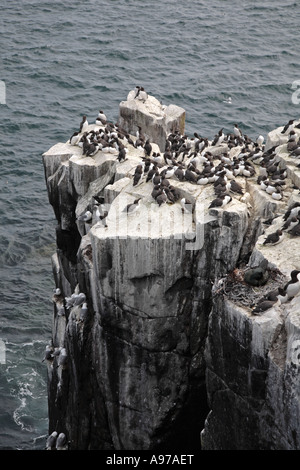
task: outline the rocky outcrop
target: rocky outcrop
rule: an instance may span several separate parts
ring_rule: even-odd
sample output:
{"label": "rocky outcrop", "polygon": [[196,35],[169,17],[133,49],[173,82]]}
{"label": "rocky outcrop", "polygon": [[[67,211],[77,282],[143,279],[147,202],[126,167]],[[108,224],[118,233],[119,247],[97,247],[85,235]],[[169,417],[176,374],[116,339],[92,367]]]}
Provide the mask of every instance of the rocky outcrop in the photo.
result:
{"label": "rocky outcrop", "polygon": [[[266,286],[243,292],[243,285],[235,281],[235,290],[228,279],[224,279],[224,285],[215,296],[210,316],[205,355],[207,367],[206,374],[210,411],[201,434],[202,448],[209,450],[267,450],[271,449],[284,450],[296,450],[300,448],[299,367],[299,351],[300,299],[299,295],[285,304],[277,305],[258,316],[252,313],[252,303],[273,289],[286,283],[292,270],[300,268],[299,239],[285,232],[281,243],[274,245],[263,245],[266,236],[282,228],[284,221],[282,216],[285,212],[287,205],[300,201],[299,191],[293,186],[298,183],[299,173],[295,159],[291,158],[284,142],[276,148],[277,157],[283,168],[287,168],[291,183],[285,192],[286,199],[280,202],[272,208],[272,222],[257,239],[249,261],[249,267],[258,266],[263,259],[267,261],[271,276]],[[268,219],[269,214],[263,213],[268,195],[253,185],[253,210]],[[279,128],[269,134],[267,143],[269,148],[287,139],[282,136]],[[248,294],[251,301],[245,301]],[[240,302],[242,296],[244,303]]]}
{"label": "rocky outcrop", "polygon": [[128,94],[127,100],[120,103],[118,124],[130,134],[135,136],[139,125],[146,139],[150,139],[151,142],[155,142],[163,152],[165,146],[166,138],[168,134],[177,130],[180,134],[184,134],[185,122],[185,110],[173,104],[166,106],[150,94],[145,102],[134,98],[135,94],[133,91]]}
{"label": "rocky outcrop", "polygon": [[[153,184],[144,180],[133,186],[133,175],[144,154],[142,150],[126,143],[126,159],[119,161],[117,153],[104,148],[91,157],[83,156],[82,149],[67,142],[56,145],[43,155],[47,190],[57,221],[57,252],[52,256],[53,275],[58,293],[53,296],[54,310],[52,344],[54,355],[48,362],[49,432],[55,430],[67,434],[71,449],[190,449],[200,447],[200,430],[203,448],[298,448],[296,382],[295,367],[289,358],[296,357],[295,342],[298,336],[297,297],[283,309],[277,307],[259,316],[253,315],[250,306],[251,295],[247,296],[243,290],[244,284],[229,276],[239,267],[241,271],[267,258],[272,276],[265,289],[286,279],[296,261],[285,264],[279,244],[274,252],[260,243],[263,232],[262,220],[282,214],[287,203],[298,198],[291,185],[285,192],[285,201],[275,201],[257,186],[255,177],[238,179],[248,197],[236,194],[225,208],[208,208],[214,196],[213,184],[204,186],[171,179],[180,196],[177,202],[159,206],[152,197]],[[134,135],[136,126],[140,125],[156,152],[164,149],[166,136],[170,130],[184,131],[184,110],[171,105],[163,109],[156,99],[150,96],[144,104],[130,97],[120,104],[120,126]],[[234,156],[241,149],[223,145],[207,148],[216,156],[227,150]],[[108,216],[100,221],[93,206],[101,200],[107,210]],[[123,213],[125,206],[140,198],[139,208],[132,214]],[[183,212],[180,201],[183,196],[190,200],[194,212]],[[289,402],[290,423],[286,419],[279,397]],[[298,242],[287,238],[290,253]],[[60,359],[61,347],[67,351],[67,362]],[[280,147],[277,156],[287,165]],[[240,298],[247,298],[248,304],[238,302]],[[226,293],[225,284],[230,287],[231,296]],[[79,294],[84,294],[85,302],[79,301]],[[102,127],[90,124],[89,130]]]}

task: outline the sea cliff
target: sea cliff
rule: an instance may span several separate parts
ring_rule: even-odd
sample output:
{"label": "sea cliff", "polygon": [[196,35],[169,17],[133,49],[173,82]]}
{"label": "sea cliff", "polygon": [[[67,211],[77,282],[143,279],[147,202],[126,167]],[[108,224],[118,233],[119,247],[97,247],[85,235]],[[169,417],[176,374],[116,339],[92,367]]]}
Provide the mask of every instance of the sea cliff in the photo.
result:
{"label": "sea cliff", "polygon": [[[253,314],[253,307],[263,295],[288,281],[292,270],[300,269],[299,237],[286,231],[280,244],[270,246],[263,243],[267,235],[282,227],[286,210],[299,201],[300,172],[296,160],[287,149],[288,136],[281,134],[282,127],[270,132],[262,152],[273,152],[279,169],[286,170],[282,199],[275,199],[258,185],[260,163],[251,161],[254,172],[228,176],[227,181],[234,179],[241,187],[240,193],[227,189],[232,198],[227,205],[210,207],[217,194],[214,182],[199,184],[197,180],[168,177],[178,199],[158,204],[152,193],[155,184],[145,174],[136,184],[136,169],[142,163],[144,171],[146,160],[157,161],[160,174],[171,166],[163,157],[170,134],[182,138],[185,148],[177,156],[186,168],[192,152],[197,146],[198,137],[187,138],[184,133],[185,110],[174,105],[164,106],[152,96],[141,102],[130,95],[121,104],[118,124],[89,124],[84,132],[115,134],[108,138],[121,146],[102,143],[94,155],[84,155],[82,147],[69,141],[57,144],[42,155],[49,200],[57,220],[56,235],[57,249],[52,258],[53,274],[56,291],[53,296],[53,328],[50,348],[52,353],[46,361],[48,372],[49,434],[54,430],[66,433],[70,449],[296,449],[300,449],[299,366],[297,349],[300,342],[300,297],[296,296],[284,304],[276,305],[258,315]],[[193,156],[209,153],[213,167],[238,158],[246,142],[228,137],[221,142],[205,141],[205,148]],[[268,279],[262,286],[245,284],[244,275],[248,270],[264,264]],[[123,209],[139,199],[136,211],[128,214]],[[258,147],[250,139],[246,148],[249,153]],[[144,135],[140,146],[136,132],[139,127]],[[144,146],[147,139],[151,146],[150,155],[146,154]],[[62,347],[66,353],[66,360],[60,359]],[[200,176],[202,163],[196,164]],[[182,198],[190,207],[183,208]]]}

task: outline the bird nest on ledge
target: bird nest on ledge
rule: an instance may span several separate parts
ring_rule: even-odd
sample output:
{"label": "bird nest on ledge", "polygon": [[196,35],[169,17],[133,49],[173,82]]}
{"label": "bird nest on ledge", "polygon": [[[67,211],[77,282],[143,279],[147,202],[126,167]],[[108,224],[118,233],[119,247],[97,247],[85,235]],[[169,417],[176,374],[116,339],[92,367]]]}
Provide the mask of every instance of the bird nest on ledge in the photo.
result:
{"label": "bird nest on ledge", "polygon": [[286,283],[286,278],[278,269],[266,269],[267,275],[264,284],[259,286],[253,286],[244,281],[245,275],[249,268],[245,267],[243,268],[235,268],[232,272],[228,273],[225,277],[215,282],[213,289],[213,295],[218,295],[223,294],[230,300],[245,307],[251,308],[263,297],[268,293],[280,287]]}

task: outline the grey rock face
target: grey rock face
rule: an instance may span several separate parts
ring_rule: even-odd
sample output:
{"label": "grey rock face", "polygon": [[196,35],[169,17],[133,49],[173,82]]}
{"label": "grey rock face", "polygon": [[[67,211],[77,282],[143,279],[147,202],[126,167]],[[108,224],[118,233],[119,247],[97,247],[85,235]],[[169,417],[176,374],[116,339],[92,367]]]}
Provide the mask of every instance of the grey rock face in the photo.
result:
{"label": "grey rock face", "polygon": [[[299,410],[296,391],[299,328],[297,314],[299,305],[296,297],[283,310],[275,307],[261,316],[253,316],[249,308],[224,294],[222,284],[235,269],[239,261],[248,256],[250,267],[265,258],[274,271],[278,267],[286,277],[296,262],[294,239],[272,248],[262,245],[260,236],[264,237],[260,220],[283,212],[287,201],[275,201],[258,188],[253,178],[241,183],[250,196],[247,200],[236,194],[231,203],[223,209],[208,209],[214,194],[212,187],[171,180],[181,196],[189,198],[194,205],[193,215],[183,214],[180,202],[158,206],[151,196],[153,186],[151,182],[133,186],[133,174],[144,153],[129,145],[126,160],[119,164],[116,155],[103,150],[92,157],[84,157],[79,147],[61,143],[56,145],[43,155],[47,189],[57,220],[57,251],[52,258],[54,280],[62,295],[54,299],[53,348],[66,348],[66,361],[60,365],[58,355],[48,362],[49,430],[58,429],[65,433],[72,449],[188,449],[200,447],[200,430],[204,449],[299,448]],[[137,124],[145,127],[153,145],[164,146],[166,133],[174,126],[184,130],[184,111],[171,106],[164,109],[152,96],[144,103],[130,99],[120,105],[120,124],[133,134]],[[81,216],[92,209],[97,199],[104,198],[108,211],[104,224],[93,217],[85,222]],[[84,314],[82,305],[66,306],[66,298],[85,293]],[[137,211],[127,216],[122,209],[138,198],[142,198]],[[289,411],[285,412],[281,399],[288,403]],[[217,156],[221,148],[209,148]],[[294,192],[290,189],[289,200],[294,198]],[[286,265],[282,254],[290,260]]]}

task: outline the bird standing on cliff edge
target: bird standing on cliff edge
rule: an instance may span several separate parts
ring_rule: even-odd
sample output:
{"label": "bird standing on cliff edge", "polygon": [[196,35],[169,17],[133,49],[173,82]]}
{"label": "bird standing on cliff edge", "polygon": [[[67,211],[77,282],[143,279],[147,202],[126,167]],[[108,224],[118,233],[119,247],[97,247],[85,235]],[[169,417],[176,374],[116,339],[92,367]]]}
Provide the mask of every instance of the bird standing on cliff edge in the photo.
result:
{"label": "bird standing on cliff edge", "polygon": [[81,122],[80,125],[80,133],[86,132],[88,129],[88,125],[87,116],[85,115],[84,114]]}
{"label": "bird standing on cliff edge", "polygon": [[122,212],[125,213],[129,214],[133,214],[138,208],[140,204],[141,198],[137,198],[139,199],[135,199],[134,202],[129,204],[124,208]]}

